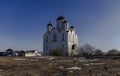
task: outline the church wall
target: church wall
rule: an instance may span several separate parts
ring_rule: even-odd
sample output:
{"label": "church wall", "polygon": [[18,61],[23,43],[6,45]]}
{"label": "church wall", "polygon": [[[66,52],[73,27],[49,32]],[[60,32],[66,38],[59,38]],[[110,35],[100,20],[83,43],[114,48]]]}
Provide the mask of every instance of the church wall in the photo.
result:
{"label": "church wall", "polygon": [[[46,50],[45,53],[49,54],[50,52],[49,51],[56,48],[60,48],[64,46],[64,52],[65,50],[64,54],[66,54],[68,49],[68,42],[67,44],[68,39],[67,32],[65,31],[60,31],[60,32],[56,29],[54,29],[54,30],[50,32],[51,33],[44,35],[47,36],[48,36],[48,44],[47,42],[46,44],[44,40],[44,45],[45,46],[44,49],[45,51]],[[53,34],[56,34],[57,36],[57,41],[53,41]],[[64,34],[64,40],[62,40],[62,34]],[[47,45],[48,47],[48,49],[47,50],[45,49]]]}

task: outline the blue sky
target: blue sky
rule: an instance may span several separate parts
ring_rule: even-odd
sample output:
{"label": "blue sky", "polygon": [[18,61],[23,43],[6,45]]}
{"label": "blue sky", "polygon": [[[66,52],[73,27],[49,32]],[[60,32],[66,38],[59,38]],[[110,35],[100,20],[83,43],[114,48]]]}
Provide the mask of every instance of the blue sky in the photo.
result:
{"label": "blue sky", "polygon": [[50,21],[55,25],[57,17],[63,15],[61,16],[65,16],[68,21],[69,21],[70,25],[74,25],[79,38],[79,46],[81,46],[84,44],[88,43],[92,45],[105,51],[109,50],[110,49],[115,48],[120,50],[120,4],[120,0],[0,0],[0,50],[3,51],[7,49],[7,48],[11,48],[17,50],[24,49],[22,50],[35,49],[41,51],[42,51],[42,41],[43,35],[46,30],[46,26],[49,22]]}

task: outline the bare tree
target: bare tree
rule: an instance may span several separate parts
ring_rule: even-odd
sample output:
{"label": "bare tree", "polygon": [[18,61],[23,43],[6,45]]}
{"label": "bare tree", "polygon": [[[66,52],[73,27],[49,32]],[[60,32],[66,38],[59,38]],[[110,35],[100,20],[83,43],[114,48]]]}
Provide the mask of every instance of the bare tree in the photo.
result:
{"label": "bare tree", "polygon": [[116,49],[111,49],[113,50],[109,50],[107,53],[107,55],[111,56],[115,56],[120,55],[120,51]]}
{"label": "bare tree", "polygon": [[94,53],[95,56],[100,56],[104,55],[104,52],[101,50],[100,49],[96,49]]}
{"label": "bare tree", "polygon": [[81,46],[79,50],[79,55],[82,56],[88,57],[94,54],[95,48],[96,47],[94,47],[89,44],[84,44],[86,45]]}

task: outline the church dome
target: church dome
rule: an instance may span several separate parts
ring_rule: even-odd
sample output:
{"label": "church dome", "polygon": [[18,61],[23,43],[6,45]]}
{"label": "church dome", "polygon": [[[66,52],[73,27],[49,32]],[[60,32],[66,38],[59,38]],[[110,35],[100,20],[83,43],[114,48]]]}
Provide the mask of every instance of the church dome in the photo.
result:
{"label": "church dome", "polygon": [[65,20],[65,17],[63,16],[59,16],[57,19],[57,21],[60,20]]}
{"label": "church dome", "polygon": [[47,30],[48,32],[52,31],[53,27],[53,26],[50,22],[47,26]]}
{"label": "church dome", "polygon": [[74,26],[70,26],[71,29],[74,29]]}
{"label": "church dome", "polygon": [[53,26],[50,22],[47,26]]}

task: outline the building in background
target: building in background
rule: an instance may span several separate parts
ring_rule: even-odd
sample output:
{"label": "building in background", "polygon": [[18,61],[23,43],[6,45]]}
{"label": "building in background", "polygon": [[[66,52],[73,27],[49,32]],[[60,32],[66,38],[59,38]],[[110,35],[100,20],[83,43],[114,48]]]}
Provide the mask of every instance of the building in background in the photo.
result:
{"label": "building in background", "polygon": [[47,30],[44,35],[43,38],[43,55],[51,55],[52,53],[57,54],[55,53],[59,53],[64,56],[73,56],[78,54],[78,38],[75,32],[75,30],[74,26],[70,26],[69,23],[65,18],[66,17],[61,16],[57,18],[56,23],[56,27],[54,27],[50,22],[47,26]]}
{"label": "building in background", "polygon": [[25,55],[25,51],[23,50],[16,50],[15,52],[15,56],[20,56],[24,57]]}
{"label": "building in background", "polygon": [[4,56],[12,56],[10,57],[16,56],[15,53],[15,51],[14,50],[9,48],[10,49],[7,49]]}
{"label": "building in background", "polygon": [[29,51],[25,51],[25,57],[32,57],[37,56],[41,56],[43,55],[39,52],[35,50],[27,50]]}

